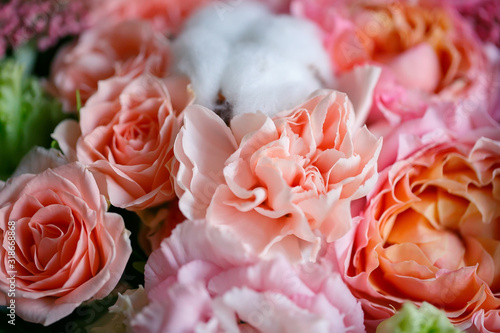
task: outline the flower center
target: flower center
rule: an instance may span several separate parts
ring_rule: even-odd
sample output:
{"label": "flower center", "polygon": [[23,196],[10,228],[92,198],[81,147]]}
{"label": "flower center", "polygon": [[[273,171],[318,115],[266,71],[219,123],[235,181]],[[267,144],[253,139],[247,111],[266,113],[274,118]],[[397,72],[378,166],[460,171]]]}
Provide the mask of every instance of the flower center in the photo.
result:
{"label": "flower center", "polygon": [[[391,213],[382,216],[380,229],[385,249],[405,243],[415,244],[427,260],[429,268],[436,273],[439,269],[456,270],[468,266],[477,266],[477,275],[490,286],[493,292],[500,292],[500,268],[497,264],[500,259],[500,201],[494,196],[492,183],[480,183],[471,164],[469,169],[465,168],[464,160],[456,155],[437,162],[429,168],[420,168],[410,180],[411,193],[406,193],[412,198],[399,205],[394,205],[386,210]],[[403,179],[395,187],[396,192],[403,190]],[[450,167],[461,163],[461,171]],[[404,260],[415,260],[412,254]],[[498,175],[493,181],[500,181]]]}

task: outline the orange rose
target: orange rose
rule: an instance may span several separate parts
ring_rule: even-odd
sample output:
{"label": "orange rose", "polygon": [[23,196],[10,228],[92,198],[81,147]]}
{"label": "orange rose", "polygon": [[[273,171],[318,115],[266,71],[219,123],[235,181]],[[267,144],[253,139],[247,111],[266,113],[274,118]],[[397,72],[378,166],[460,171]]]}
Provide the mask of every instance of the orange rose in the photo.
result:
{"label": "orange rose", "polygon": [[368,118],[368,124],[383,120],[394,125],[406,120],[422,117],[426,107],[436,101],[451,101],[460,105],[469,113],[491,109],[496,98],[492,85],[496,79],[493,66],[487,56],[483,46],[468,24],[453,7],[440,0],[418,1],[396,0],[362,1],[295,0],[292,4],[293,12],[297,15],[306,17],[318,23],[325,31],[325,46],[328,50],[332,63],[338,74],[343,74],[360,65],[370,64],[382,67],[382,73],[374,93],[374,104]]}
{"label": "orange rose", "polygon": [[[461,20],[455,11],[445,6],[429,3],[414,4],[404,1],[393,1],[388,3],[377,4],[360,2],[349,7],[349,17],[354,25],[353,29],[344,33],[331,46],[333,60],[341,70],[346,70],[360,63],[372,62],[387,65],[397,77],[397,81],[409,88],[416,88],[429,92],[439,92],[444,89],[457,89],[467,85],[474,79],[473,70],[483,67],[485,60],[478,42],[467,28],[465,21]],[[408,65],[417,62],[419,66],[408,68]]]}
{"label": "orange rose", "polygon": [[369,327],[392,315],[407,300],[420,304],[426,301],[444,310],[451,321],[463,329],[475,324],[480,331],[500,331],[500,289],[500,142],[482,137],[473,145],[448,143],[426,148],[409,159],[395,163],[381,178],[380,187],[372,197],[356,233],[351,254],[346,256],[346,279],[356,296],[362,300],[366,320]]}

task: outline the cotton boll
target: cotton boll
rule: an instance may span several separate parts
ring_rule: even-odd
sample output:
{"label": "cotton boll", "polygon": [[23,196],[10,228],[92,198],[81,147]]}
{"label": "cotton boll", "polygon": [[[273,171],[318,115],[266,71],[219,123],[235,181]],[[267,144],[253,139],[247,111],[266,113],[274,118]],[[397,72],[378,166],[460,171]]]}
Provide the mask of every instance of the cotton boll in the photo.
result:
{"label": "cotton boll", "polygon": [[[244,2],[216,3],[202,10],[193,16],[186,25],[186,29],[173,44],[174,69],[190,77],[196,98],[195,102],[213,110],[226,120],[237,114],[260,111],[270,116],[304,101],[314,90],[332,85],[330,62],[327,54],[322,45],[321,36],[316,27],[310,23],[285,15],[277,16],[270,13],[260,3]],[[229,6],[222,13],[220,6]]]}
{"label": "cotton boll", "polygon": [[329,87],[332,83],[332,72],[329,58],[323,47],[320,32],[318,28],[310,22],[285,15],[263,18],[250,27],[242,37],[242,40],[253,41],[266,48],[300,64],[304,67],[308,67],[312,71]]}
{"label": "cotton boll", "polygon": [[259,3],[251,1],[236,1],[236,3],[217,1],[211,5],[204,8],[193,15],[186,24],[185,31],[189,31],[193,29],[202,29],[205,31],[213,33],[229,43],[235,42],[256,21],[263,18],[272,16],[265,6]]}
{"label": "cotton boll", "polygon": [[322,87],[309,69],[293,61],[267,49],[259,45],[251,43],[242,43],[233,49],[222,78],[221,92],[231,107],[233,116],[244,113],[253,113],[260,111],[270,116],[282,110],[288,109],[305,100],[311,92]]}
{"label": "cotton boll", "polygon": [[179,37],[174,43],[172,48],[174,57],[174,67],[176,71],[186,75],[191,79],[191,86],[195,93],[196,97],[195,102],[210,108],[214,108],[216,97],[218,93],[221,82],[221,77],[226,64],[230,49],[230,45],[217,35],[199,28],[184,32]]}

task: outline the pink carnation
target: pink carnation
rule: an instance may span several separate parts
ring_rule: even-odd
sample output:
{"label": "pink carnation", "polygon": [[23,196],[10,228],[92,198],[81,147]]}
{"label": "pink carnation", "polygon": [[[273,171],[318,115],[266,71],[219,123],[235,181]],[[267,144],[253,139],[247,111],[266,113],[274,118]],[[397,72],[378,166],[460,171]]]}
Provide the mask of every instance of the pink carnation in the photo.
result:
{"label": "pink carnation", "polygon": [[161,77],[166,76],[170,61],[170,45],[168,40],[160,33],[154,31],[148,22],[133,21],[110,23],[106,20],[91,29],[84,32],[75,43],[69,45],[60,50],[53,62],[51,68],[49,90],[63,102],[64,111],[76,111],[76,95],[77,89],[83,106],[90,96],[97,90],[99,82],[114,76],[125,76],[136,77],[144,73],[149,73]]}
{"label": "pink carnation", "polygon": [[181,211],[190,219],[206,217],[209,223],[220,225],[234,233],[256,253],[265,253],[273,248],[283,247],[288,255],[297,259],[307,252],[314,259],[323,236],[329,243],[342,236],[351,227],[350,206],[351,201],[362,197],[368,193],[377,178],[377,168],[376,163],[381,144],[366,128],[355,129],[352,106],[345,94],[333,91],[321,91],[297,108],[279,113],[272,118],[260,113],[244,114],[233,118],[229,127],[213,112],[200,106],[187,108],[183,126],[175,143],[175,155],[178,162],[175,166],[176,191],[180,199],[179,204]]}
{"label": "pink carnation", "polygon": [[483,112],[470,113],[466,107],[449,103],[437,103],[426,107],[420,118],[409,119],[395,126],[387,122],[378,122],[369,128],[375,135],[383,137],[384,142],[378,162],[379,170],[383,170],[397,161],[404,159],[420,149],[430,144],[442,143],[457,140],[465,140],[477,137],[478,132],[489,135],[500,132],[500,125],[487,114]]}
{"label": "pink carnation", "polygon": [[363,315],[360,305],[347,288],[338,274],[326,263],[306,264],[294,267],[282,257],[263,261],[245,255],[245,249],[238,238],[200,220],[185,222],[175,229],[171,237],[163,242],[160,248],[151,254],[146,267],[145,275],[149,304],[130,321],[135,332],[192,332],[196,331],[211,332],[265,331],[270,332],[288,331],[311,332],[364,332]]}

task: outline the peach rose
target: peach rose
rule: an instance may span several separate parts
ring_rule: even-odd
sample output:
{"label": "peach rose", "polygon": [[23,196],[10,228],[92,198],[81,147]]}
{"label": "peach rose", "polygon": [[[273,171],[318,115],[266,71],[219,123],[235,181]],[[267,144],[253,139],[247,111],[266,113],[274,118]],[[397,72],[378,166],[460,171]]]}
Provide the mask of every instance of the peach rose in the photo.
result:
{"label": "peach rose", "polygon": [[100,193],[94,177],[84,166],[78,163],[71,163],[36,174],[26,174],[10,179],[0,191],[0,236],[2,240],[0,274],[0,304],[10,306],[15,299],[15,313],[25,320],[48,325],[68,315],[84,301],[93,298],[101,298],[107,296],[119,281],[131,252],[128,232],[120,215],[106,212],[107,206],[106,200]]}
{"label": "peach rose", "polygon": [[76,111],[76,91],[79,90],[82,105],[84,105],[90,96],[97,90],[99,81],[104,80],[116,75],[120,76],[129,75],[135,77],[145,72],[151,73],[160,77],[164,76],[167,72],[170,61],[170,48],[168,39],[160,33],[154,31],[148,22],[138,21],[131,21],[111,23],[107,20],[101,20],[100,24],[82,33],[77,42],[69,45],[60,50],[53,62],[50,73],[50,80],[48,88],[53,94],[61,100],[65,111]]}
{"label": "peach rose", "polygon": [[208,222],[229,229],[254,251],[264,253],[279,248],[285,249],[287,254],[297,259],[308,251],[310,257],[314,259],[323,235],[329,243],[345,234],[351,225],[350,202],[367,194],[376,181],[377,172],[376,161],[382,144],[365,127],[354,131],[354,113],[350,102],[345,94],[333,91],[320,91],[305,103],[291,110],[281,112],[271,118],[261,113],[242,114],[232,119],[229,127],[213,112],[200,106],[190,107],[186,112],[184,125],[179,134],[175,144],[175,154],[178,164],[174,170],[180,209],[188,219],[207,218]]}
{"label": "peach rose", "polygon": [[[399,161],[381,175],[379,186],[370,196],[368,205],[347,252],[343,252],[340,242],[336,245],[337,255],[345,266],[345,278],[355,296],[362,300],[367,326],[372,328],[382,320],[388,318],[408,300],[418,305],[425,301],[445,311],[452,323],[463,329],[473,326],[470,331],[498,332],[500,327],[500,142],[482,137],[473,143],[453,142],[430,145],[403,161]],[[496,139],[500,138],[497,131]]]}
{"label": "peach rose", "polygon": [[421,116],[429,102],[435,99],[467,104],[470,112],[481,109],[489,109],[490,85],[496,78],[491,75],[491,65],[483,46],[468,24],[453,7],[446,5],[444,1],[393,1],[387,0],[350,2],[343,0],[333,2],[321,0],[295,0],[292,5],[293,11],[296,15],[307,17],[319,23],[325,31],[325,43],[337,72],[342,73],[348,71],[361,64],[375,64],[383,67],[383,74],[375,92],[374,107],[370,116],[370,123],[383,118],[393,124],[412,118]]}
{"label": "peach rose", "polygon": [[80,121],[66,121],[59,124],[53,135],[66,155],[83,163],[94,173],[101,190],[114,206],[131,210],[140,210],[159,205],[175,197],[171,178],[166,166],[173,157],[173,144],[182,122],[181,112],[191,100],[187,86],[189,82],[184,76],[173,76],[163,80],[149,75],[144,75],[130,81],[127,77],[116,77],[101,82],[97,91],[80,111]]}

